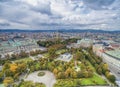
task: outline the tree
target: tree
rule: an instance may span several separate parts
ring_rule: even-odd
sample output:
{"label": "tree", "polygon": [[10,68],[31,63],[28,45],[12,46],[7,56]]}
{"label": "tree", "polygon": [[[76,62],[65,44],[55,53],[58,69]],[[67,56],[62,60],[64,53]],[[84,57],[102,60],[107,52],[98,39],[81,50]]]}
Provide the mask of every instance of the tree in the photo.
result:
{"label": "tree", "polygon": [[8,77],[13,75],[13,72],[8,69],[7,68],[4,72],[5,76]]}
{"label": "tree", "polygon": [[10,55],[8,54],[6,55],[5,56],[6,59],[10,59]]}
{"label": "tree", "polygon": [[81,84],[80,80],[76,80],[76,85],[79,85],[77,87],[81,85]]}
{"label": "tree", "polygon": [[82,64],[81,62],[81,69],[85,69],[86,67],[83,62]]}
{"label": "tree", "polygon": [[34,87],[34,85],[32,81],[23,81],[20,85],[19,87]]}
{"label": "tree", "polygon": [[0,55],[0,60],[2,56],[3,55]]}
{"label": "tree", "polygon": [[46,86],[42,83],[34,83],[31,81],[24,81],[20,83],[17,87],[44,87]]}
{"label": "tree", "polygon": [[10,64],[10,69],[12,72],[16,72],[18,67],[17,64],[13,63],[15,64]]}
{"label": "tree", "polygon": [[58,70],[56,68],[53,70],[53,72],[56,76],[58,72]]}
{"label": "tree", "polygon": [[14,80],[13,79],[12,77],[6,77],[3,82],[5,86],[6,87],[13,85]]}
{"label": "tree", "polygon": [[77,72],[73,71],[72,73],[71,71],[72,78],[77,78]]}
{"label": "tree", "polygon": [[110,80],[108,81],[112,81],[110,82],[115,83],[115,81],[116,79],[114,75],[110,74],[106,77]]}
{"label": "tree", "polygon": [[35,87],[44,87],[46,86],[42,83],[35,83]]}
{"label": "tree", "polygon": [[92,71],[88,71],[88,77],[93,77],[93,73],[94,74]]}
{"label": "tree", "polygon": [[109,71],[108,71],[107,72],[106,70],[105,75],[107,78],[110,73]]}
{"label": "tree", "polygon": [[35,52],[34,51],[30,51],[30,54],[31,56],[35,56]]}
{"label": "tree", "polygon": [[3,72],[0,72],[0,80],[3,76]]}
{"label": "tree", "polygon": [[22,63],[18,64],[17,72],[22,73],[24,73],[26,71],[27,67],[25,63]]}
{"label": "tree", "polygon": [[102,75],[102,69],[99,67],[97,70],[97,72],[98,74]]}
{"label": "tree", "polygon": [[59,72],[57,76],[58,79],[64,79],[65,77],[65,73],[63,72]]}
{"label": "tree", "polygon": [[29,56],[29,54],[23,51],[20,51],[22,52],[18,55],[22,58],[24,58]]}
{"label": "tree", "polygon": [[18,80],[19,74],[20,73],[16,73],[13,78]]}
{"label": "tree", "polygon": [[18,54],[12,54],[11,57],[13,59],[17,59],[18,58]]}
{"label": "tree", "polygon": [[106,64],[103,64],[102,68],[103,74],[105,74],[107,70],[108,71],[109,71],[108,68],[108,64],[104,63]]}
{"label": "tree", "polygon": [[83,76],[86,78],[89,76],[87,71],[83,71]]}
{"label": "tree", "polygon": [[49,48],[48,48],[49,60],[52,61],[55,56],[56,49],[52,47],[51,47]]}
{"label": "tree", "polygon": [[65,71],[65,73],[66,77],[70,77],[72,71],[70,67]]}
{"label": "tree", "polygon": [[31,66],[30,69],[31,72],[34,72],[35,70],[34,66]]}
{"label": "tree", "polygon": [[83,76],[83,72],[82,71],[78,71],[77,73],[77,77],[80,78],[84,77]]}
{"label": "tree", "polygon": [[3,71],[10,68],[10,63],[8,62],[6,62],[3,67]]}

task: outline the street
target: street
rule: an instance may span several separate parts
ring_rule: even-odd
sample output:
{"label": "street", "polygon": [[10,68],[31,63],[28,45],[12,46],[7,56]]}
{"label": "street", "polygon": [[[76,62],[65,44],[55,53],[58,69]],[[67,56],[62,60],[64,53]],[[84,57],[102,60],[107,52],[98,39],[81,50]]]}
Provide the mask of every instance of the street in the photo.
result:
{"label": "street", "polygon": [[112,64],[108,58],[108,57],[111,58],[113,58],[109,56],[104,53],[102,54],[103,60],[104,61],[107,63],[108,63],[110,71],[114,74],[117,80],[120,80],[120,74],[117,72],[120,72],[120,68]]}
{"label": "street", "polygon": [[[115,61],[116,65],[112,63],[114,62],[112,60],[113,58],[112,57],[107,55],[108,54],[102,53],[102,55],[103,61],[107,63],[111,72],[115,75],[116,79],[116,83],[118,84],[118,87],[120,87],[120,70],[119,66],[120,65],[116,66],[117,64]],[[118,59],[118,61],[119,61],[119,60]]]}

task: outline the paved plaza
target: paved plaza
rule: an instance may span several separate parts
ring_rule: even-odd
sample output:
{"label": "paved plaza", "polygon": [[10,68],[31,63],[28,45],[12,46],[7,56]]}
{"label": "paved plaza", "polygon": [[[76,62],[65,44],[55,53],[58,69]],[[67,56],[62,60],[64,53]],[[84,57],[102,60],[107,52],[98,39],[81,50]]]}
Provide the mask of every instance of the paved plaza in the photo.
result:
{"label": "paved plaza", "polygon": [[[53,86],[56,81],[55,77],[53,73],[49,71],[35,71],[37,72],[34,72],[28,75],[28,77],[23,80],[27,81],[31,81],[36,82],[43,83],[47,86],[45,87],[53,87]],[[40,72],[45,72],[45,75],[43,76],[38,76],[38,73]]]}

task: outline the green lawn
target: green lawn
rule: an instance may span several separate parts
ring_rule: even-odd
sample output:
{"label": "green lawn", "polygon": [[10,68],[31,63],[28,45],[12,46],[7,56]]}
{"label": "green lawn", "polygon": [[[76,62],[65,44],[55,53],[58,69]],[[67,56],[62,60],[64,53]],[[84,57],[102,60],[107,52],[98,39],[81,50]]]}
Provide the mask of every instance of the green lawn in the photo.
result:
{"label": "green lawn", "polygon": [[[57,49],[56,54],[60,54],[66,52],[66,50],[64,49],[60,49],[62,50],[58,50]],[[49,53],[46,53],[42,54],[45,58],[48,58],[49,57]]]}
{"label": "green lawn", "polygon": [[93,74],[95,75],[91,78],[83,78],[81,81],[81,85],[104,85],[108,83],[102,78],[102,77],[97,74]]}
{"label": "green lawn", "polygon": [[66,51],[66,49],[60,49],[62,50],[57,50],[56,53],[57,54],[65,53]]}
{"label": "green lawn", "polygon": [[[75,87],[76,86],[76,79],[58,79],[56,83],[55,82],[54,87]],[[79,78],[77,81],[80,81]]]}
{"label": "green lawn", "polygon": [[46,58],[50,57],[49,56],[49,54],[47,53],[43,53],[45,54],[41,54]]}
{"label": "green lawn", "polygon": [[28,57],[28,58],[19,59],[14,61],[15,62],[23,62],[27,63],[29,61],[34,61],[32,59]]}
{"label": "green lawn", "polygon": [[84,86],[97,85],[107,85],[107,82],[100,76],[96,74],[93,74],[95,75],[91,78],[87,78],[75,79],[58,79],[54,86],[55,87],[62,87],[62,86],[66,87],[70,87],[84,85]]}

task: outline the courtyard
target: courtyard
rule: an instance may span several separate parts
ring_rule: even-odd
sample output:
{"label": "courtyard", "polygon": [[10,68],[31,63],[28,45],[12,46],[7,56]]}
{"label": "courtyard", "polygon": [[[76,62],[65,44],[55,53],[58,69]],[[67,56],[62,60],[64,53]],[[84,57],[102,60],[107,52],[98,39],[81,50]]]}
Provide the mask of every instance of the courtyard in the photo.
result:
{"label": "courtyard", "polygon": [[[47,87],[53,87],[53,86],[56,81],[55,77],[53,73],[49,71],[35,71],[37,72],[34,72],[28,75],[27,78],[23,79],[26,81],[31,81],[40,83],[44,83],[46,86]],[[38,73],[40,72],[44,72],[46,74],[43,76],[38,76]]]}

